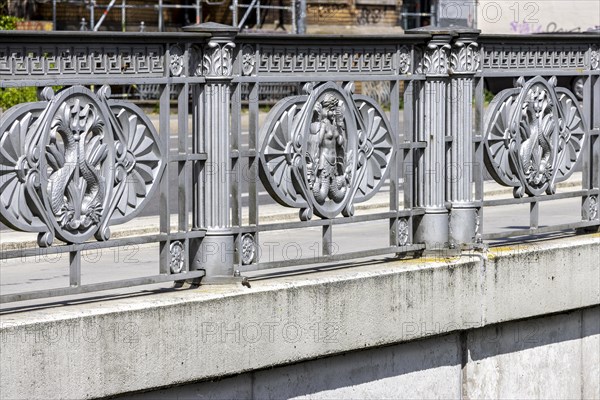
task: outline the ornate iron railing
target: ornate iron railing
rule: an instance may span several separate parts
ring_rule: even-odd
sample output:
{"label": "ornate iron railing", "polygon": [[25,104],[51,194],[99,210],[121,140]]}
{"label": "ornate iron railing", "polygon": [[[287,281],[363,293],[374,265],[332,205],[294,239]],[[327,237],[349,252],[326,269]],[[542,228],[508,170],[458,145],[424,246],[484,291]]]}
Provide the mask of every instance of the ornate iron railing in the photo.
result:
{"label": "ornate iron railing", "polygon": [[[14,230],[38,233],[38,247],[2,249],[2,259],[34,255],[45,248],[69,255],[70,287],[1,295],[2,302],[64,295],[152,283],[202,278],[202,283],[236,282],[245,271],[389,255],[401,255],[477,246],[482,240],[570,229],[597,229],[600,223],[597,207],[599,190],[600,72],[599,35],[480,36],[476,30],[415,30],[404,36],[349,37],[241,35],[230,27],[204,23],[183,34],[29,33],[0,33],[0,87],[39,87],[40,101],[21,104],[4,111],[0,119],[0,220]],[[96,249],[158,242],[158,275],[86,285],[81,278],[81,256],[92,242]],[[279,260],[260,258],[260,236],[284,229],[320,229],[319,251],[310,257]],[[385,223],[388,245],[342,253],[334,251],[335,228],[375,221]],[[527,228],[498,232],[483,231],[483,211],[491,206],[530,204],[530,220]],[[133,103],[110,99],[111,85],[156,85],[160,92],[158,125]],[[134,219],[156,197],[159,203],[160,233],[112,240],[110,227]],[[564,198],[581,198],[581,218],[563,225],[539,226],[539,203]],[[261,122],[260,87],[285,83],[303,90],[277,102]],[[260,218],[264,206],[261,187],[281,206],[299,209],[296,221],[270,222]],[[514,199],[484,199],[484,170],[500,184],[514,188]],[[501,91],[487,107],[484,92],[489,80],[515,77],[514,87]],[[584,99],[580,103],[569,88],[557,86],[557,76],[584,77]],[[557,192],[557,184],[582,167],[582,187],[577,191]],[[375,98],[359,93],[374,84],[386,88],[387,112]],[[385,195],[385,210],[357,212],[358,204]],[[170,133],[171,111],[177,114],[177,132]],[[177,110],[170,110],[172,95],[178,97]],[[171,227],[171,213],[177,217],[176,228]],[[176,205],[168,196],[176,189]]]}
{"label": "ornate iron railing", "polygon": [[[493,239],[511,236],[546,233],[563,229],[598,230],[598,198],[600,183],[599,135],[600,130],[600,44],[598,32],[587,35],[552,35],[519,37],[515,36],[498,37],[485,35],[478,40],[481,49],[482,65],[476,76],[476,107],[478,111],[475,127],[480,134],[475,136],[475,159],[478,164],[484,165],[495,180],[502,185],[513,188],[514,199],[484,199],[481,174],[475,175],[476,197],[479,204],[478,216],[488,207],[524,204],[529,204],[529,228],[498,232],[482,232],[483,239]],[[539,205],[544,202],[569,198],[581,198],[581,220],[559,225],[541,225]],[[485,82],[507,76],[514,77],[514,86],[498,93],[485,111],[482,98]],[[582,181],[580,190],[558,193],[557,185],[571,176],[576,169],[581,169]],[[583,101],[579,102],[568,82],[565,77],[582,77],[584,81]]]}

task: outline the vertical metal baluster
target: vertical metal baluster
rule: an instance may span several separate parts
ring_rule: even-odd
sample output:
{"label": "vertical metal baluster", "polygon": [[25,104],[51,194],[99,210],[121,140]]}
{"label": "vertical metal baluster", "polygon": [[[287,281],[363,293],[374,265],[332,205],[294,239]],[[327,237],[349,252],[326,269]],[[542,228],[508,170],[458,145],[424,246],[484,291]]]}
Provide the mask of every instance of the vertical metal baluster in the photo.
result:
{"label": "vertical metal baluster", "polygon": [[533,229],[537,229],[539,226],[539,203],[536,201],[534,201],[530,203],[530,228]]}
{"label": "vertical metal baluster", "polygon": [[70,287],[76,287],[81,286],[81,251],[73,251],[69,253],[69,267]]}
{"label": "vertical metal baluster", "polygon": [[322,226],[322,251],[324,256],[333,255],[333,236],[331,220],[327,224]]}
{"label": "vertical metal baluster", "polygon": [[[390,82],[390,114],[392,134],[397,136],[396,148],[394,157],[390,160],[391,166],[389,180],[390,200],[390,210],[395,211],[399,211],[399,172],[401,156],[399,154],[400,133],[399,120],[399,109],[400,105],[399,98],[399,81],[395,80]],[[396,213],[396,217],[390,219],[390,245],[395,247],[398,243],[398,218]]]}
{"label": "vertical metal baluster", "polygon": [[[162,89],[159,102],[159,136],[162,140],[163,152],[166,166],[163,175],[160,179],[159,186],[159,209],[160,233],[170,234],[169,184],[170,154],[170,98],[171,88],[170,84],[166,84]],[[168,274],[170,271],[170,248],[169,250],[170,242],[168,240],[160,242],[159,270],[161,274]]]}
{"label": "vertical metal baluster", "polygon": [[[583,156],[582,177],[582,190],[590,190],[593,186],[593,136],[588,136],[590,139],[586,145],[582,155]],[[594,100],[592,97],[592,77],[588,76],[585,80],[583,94],[584,94],[583,103],[583,114],[590,122],[590,131],[592,127],[594,115],[592,113],[592,109]],[[582,205],[581,214],[584,221],[588,220],[588,206],[590,199],[589,195],[582,198]]]}
{"label": "vertical metal baluster", "polygon": [[[588,137],[590,140],[584,145],[582,171],[582,190],[590,190],[593,186],[593,147],[594,137],[590,135]],[[590,122],[589,129],[592,130],[594,116],[592,111],[594,100],[592,96],[592,91],[593,81],[591,76],[587,76],[584,83],[583,96],[583,114]],[[591,200],[591,196],[586,195],[581,198],[581,216],[583,221],[589,220],[589,203]]]}
{"label": "vertical metal baluster", "polygon": [[[249,83],[249,151],[258,151],[259,144],[258,142],[259,120],[259,105],[258,101],[259,93],[259,83]],[[250,179],[249,184],[249,225],[258,225],[259,212],[258,203],[258,184],[259,180],[258,169],[258,162],[257,157],[250,157],[248,166]]]}
{"label": "vertical metal baluster", "polygon": [[[415,110],[414,106],[416,85],[415,81],[409,81],[404,92],[404,125],[403,129],[404,135],[402,143],[410,145],[402,150],[401,170],[400,175],[403,180],[402,191],[403,189],[403,205],[405,210],[408,209],[412,212],[414,205],[414,185],[415,161],[414,152],[417,150],[412,147],[416,142],[415,125]],[[414,217],[409,218],[409,243],[413,243],[413,227]]]}
{"label": "vertical metal baluster", "polygon": [[[203,139],[204,115],[204,95],[205,85],[196,84],[192,86],[192,154],[196,156],[206,153]],[[192,213],[192,230],[197,231],[203,229],[202,222],[204,219],[204,210],[201,206],[204,202],[204,193],[202,189],[202,183],[204,178],[206,166],[205,160],[197,160],[192,162],[192,205],[191,209]],[[193,258],[199,249],[201,243],[201,239],[190,239],[188,245],[189,252],[187,252],[190,270],[194,270],[201,269],[199,263],[195,262]]]}
{"label": "vertical metal baluster", "polygon": [[[189,182],[189,162],[186,160],[180,160],[178,164],[178,183],[179,187],[178,198],[179,205],[178,226],[179,231],[187,231],[189,223],[189,198],[188,194]],[[181,88],[178,95],[178,149],[179,155],[186,155],[188,147],[188,113],[189,91],[189,84],[185,83]]]}
{"label": "vertical metal baluster", "polygon": [[[589,96],[593,104],[590,111],[592,115],[589,120],[592,128],[597,133],[594,137],[591,150],[591,158],[593,167],[592,174],[593,187],[597,189],[600,188],[600,111],[600,75],[596,75],[590,78],[592,82]],[[598,212],[597,218],[600,222],[600,212]],[[596,196],[596,200],[600,201],[600,196]]]}
{"label": "vertical metal baluster", "polygon": [[[590,141],[588,154],[589,164],[589,180],[586,185],[585,189],[600,189],[600,101],[600,75],[589,76],[586,82],[584,97],[588,99],[585,104],[588,111],[587,115],[590,125],[589,129],[594,131],[595,135],[590,135]],[[600,196],[595,194],[594,198],[596,211],[596,223],[600,225],[600,213],[599,206]],[[598,225],[595,230],[598,231]]]}
{"label": "vertical metal baluster", "polygon": [[[231,151],[234,156],[231,161],[232,169],[230,187],[232,204],[231,205],[232,226],[237,227],[242,226],[242,186],[243,186],[241,165],[243,165],[243,158],[241,154],[241,91],[241,83],[236,83],[231,94]],[[242,262],[241,234],[236,234],[234,246],[236,250],[234,256],[234,263],[239,266]],[[240,68],[241,54],[241,48],[235,50],[237,54],[236,61],[234,67],[237,72]]]}
{"label": "vertical metal baluster", "polygon": [[231,97],[231,152],[237,156],[232,158],[232,171],[231,190],[232,226],[240,226],[242,223],[242,216],[241,197],[242,191],[241,172],[240,168],[242,159],[240,152],[241,130],[241,84],[235,84]]}
{"label": "vertical metal baluster", "polygon": [[484,180],[484,166],[483,153],[484,147],[483,143],[484,109],[484,78],[480,78],[476,80],[475,99],[476,103],[475,122],[475,133],[478,137],[479,141],[475,145],[474,155],[473,176],[475,184],[475,201],[479,203],[477,210],[477,218],[476,241],[481,241],[481,236],[483,233],[483,217],[484,209],[482,205],[484,198],[484,190],[483,186]]}
{"label": "vertical metal baluster", "polygon": [[[255,226],[259,226],[259,198],[258,189],[259,179],[258,154],[260,144],[258,143],[259,127],[259,83],[251,83],[249,86],[249,97],[248,101],[249,105],[249,144],[248,142],[249,152],[257,155],[248,157],[248,173],[244,175],[249,178],[248,187],[248,196],[249,206],[248,223]],[[259,242],[259,233],[254,231],[254,242],[258,250]],[[258,258],[261,252],[258,252],[256,261],[261,262]]]}
{"label": "vertical metal baluster", "polygon": [[[191,163],[186,159],[178,162],[179,207],[178,222],[178,228],[180,232],[189,232],[190,194],[190,169]],[[189,84],[185,83],[181,87],[178,97],[178,149],[179,155],[187,155],[189,146],[188,132],[189,130],[188,118],[189,108]],[[189,257],[184,256],[184,271],[189,271]],[[184,245],[184,249],[189,249],[189,240],[185,238]]]}

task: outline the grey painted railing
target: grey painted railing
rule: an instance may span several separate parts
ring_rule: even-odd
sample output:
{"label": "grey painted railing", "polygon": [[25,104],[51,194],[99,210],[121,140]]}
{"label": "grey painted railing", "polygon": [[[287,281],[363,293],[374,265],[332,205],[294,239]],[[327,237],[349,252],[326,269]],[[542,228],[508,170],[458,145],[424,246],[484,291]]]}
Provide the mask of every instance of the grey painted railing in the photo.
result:
{"label": "grey painted railing", "polygon": [[[39,87],[41,100],[7,109],[0,118],[0,220],[11,229],[38,233],[38,247],[2,251],[2,259],[34,255],[47,248],[70,255],[70,287],[1,296],[2,302],[63,295],[152,283],[202,278],[203,283],[237,281],[245,271],[311,263],[332,262],[391,254],[401,255],[473,247],[487,239],[573,229],[599,228],[600,35],[479,36],[478,31],[459,29],[441,31],[422,29],[399,36],[360,37],[243,35],[224,25],[202,24],[182,34],[32,33],[0,33],[0,87]],[[95,249],[159,242],[158,275],[89,285],[81,281],[81,255],[92,242]],[[260,233],[312,227],[322,227],[320,254],[309,259],[265,262],[257,256]],[[332,251],[334,227],[372,221],[388,222],[389,246],[340,254]],[[485,232],[481,213],[490,206],[530,204],[529,228],[506,232]],[[110,227],[134,219],[157,192],[160,205],[160,234],[111,240]],[[110,98],[111,86],[150,84],[160,87],[158,126],[135,104]],[[539,203],[564,198],[581,198],[581,219],[557,226],[539,226]],[[301,84],[303,93],[279,100],[261,123],[258,94],[261,84]],[[259,181],[276,203],[299,210],[297,222],[266,223],[260,219]],[[483,185],[485,169],[498,183],[514,188],[514,199],[484,199]],[[356,205],[375,196],[385,184],[389,187],[388,211],[356,214]],[[389,84],[389,112],[361,91],[370,81]],[[515,86],[498,93],[486,109],[483,90],[491,80],[515,77]],[[584,78],[584,95],[581,103],[568,88],[557,86],[557,77],[578,76]],[[556,194],[557,183],[567,179],[581,165],[584,182],[580,190]],[[169,149],[171,100],[174,95],[177,101],[177,150]],[[247,222],[243,217],[241,165],[247,164]],[[248,110],[248,135],[242,135],[242,108]],[[169,180],[169,165],[177,165],[176,188]],[[178,204],[170,204],[169,192],[178,191]],[[177,229],[171,230],[171,213],[177,214]],[[250,93],[242,102],[242,87]]]}

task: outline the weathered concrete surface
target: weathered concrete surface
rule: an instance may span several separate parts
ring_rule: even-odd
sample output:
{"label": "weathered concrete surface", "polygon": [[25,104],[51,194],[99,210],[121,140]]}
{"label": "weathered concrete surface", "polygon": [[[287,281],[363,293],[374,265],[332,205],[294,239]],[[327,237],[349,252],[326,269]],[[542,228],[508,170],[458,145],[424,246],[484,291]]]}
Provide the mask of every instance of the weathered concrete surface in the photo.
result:
{"label": "weathered concrete surface", "polygon": [[451,399],[460,397],[461,387],[460,375],[461,371],[461,359],[458,333],[396,345],[364,350],[300,363],[293,365],[247,373],[219,381],[198,383],[146,393],[122,396],[130,400],[155,399],[283,399],[289,398],[350,399],[381,399],[385,398],[402,399]]}
{"label": "weathered concrete surface", "polygon": [[466,398],[476,399],[487,398],[538,399],[575,399],[580,398],[597,399],[600,394],[600,375],[590,375],[600,362],[600,326],[597,325],[600,308],[595,308],[541,318],[501,324],[476,330],[469,335],[466,347],[468,351],[468,361],[464,370],[464,393]]}
{"label": "weathered concrete surface", "polygon": [[578,243],[578,239],[558,240],[542,243],[497,248],[490,251],[486,265],[484,316],[486,323],[494,323],[540,315],[539,311],[542,306],[549,312],[555,312],[577,308],[593,299],[600,304],[600,236],[592,235],[588,246],[584,242]]}
{"label": "weathered concrete surface", "polygon": [[581,330],[582,341],[581,345],[582,363],[582,378],[583,384],[581,397],[585,399],[600,399],[600,309],[597,307],[591,309],[583,310],[581,321]]}
{"label": "weathered concrete surface", "polygon": [[[309,360],[326,356],[482,327],[497,323],[591,307],[600,304],[600,234],[492,251],[488,260],[475,255],[452,259],[422,259],[372,264],[252,282],[252,289],[215,285],[196,290],[0,315],[1,350],[0,357],[0,397],[5,398],[89,398],[177,385]],[[454,372],[455,363],[448,361],[446,367],[418,369],[395,378],[398,386],[429,387],[423,371],[434,370],[432,383]],[[593,360],[596,331],[593,321],[597,316],[591,311],[590,323],[580,324],[580,332],[591,331],[580,344],[592,358],[586,358],[581,350],[580,360],[588,363],[587,373],[592,374],[598,363]],[[433,356],[427,346],[419,355],[424,363],[447,355]],[[594,385],[581,389],[586,393],[596,393]],[[331,397],[353,396],[349,391]],[[572,327],[556,334],[568,335]]]}
{"label": "weathered concrete surface", "polygon": [[130,400],[154,399],[277,399],[288,398],[337,399],[346,398],[375,399],[388,398],[401,399],[432,398],[449,399],[457,398],[472,399],[595,399],[600,398],[600,376],[597,371],[600,360],[600,306],[567,313],[513,322],[507,322],[469,331],[463,334],[457,333],[385,347],[354,352],[277,368],[247,373],[219,381],[192,384],[145,393],[123,396]]}

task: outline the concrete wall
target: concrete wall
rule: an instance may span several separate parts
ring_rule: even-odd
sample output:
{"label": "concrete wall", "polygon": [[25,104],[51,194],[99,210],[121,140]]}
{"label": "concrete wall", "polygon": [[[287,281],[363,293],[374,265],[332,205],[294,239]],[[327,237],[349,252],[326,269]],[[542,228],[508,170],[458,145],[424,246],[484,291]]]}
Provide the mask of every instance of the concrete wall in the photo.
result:
{"label": "concrete wall", "polygon": [[466,348],[468,352],[468,358],[464,372],[465,392],[468,398],[561,399],[600,399],[600,372],[598,368],[600,361],[600,307],[595,307],[580,311],[524,321],[507,323],[476,330],[467,337]]}
{"label": "concrete wall", "polygon": [[545,317],[505,323],[461,333],[456,333],[395,345],[359,351],[293,365],[243,374],[218,381],[205,382],[150,392],[120,397],[135,400],[154,398],[169,399],[269,399],[296,398],[330,399],[351,398],[371,399],[392,398],[399,399],[434,398],[445,399],[459,398],[472,399],[494,398],[513,399],[599,399],[600,393],[600,306],[587,309]]}
{"label": "concrete wall", "polygon": [[[594,395],[598,389],[593,383],[598,371],[598,308],[600,297],[600,234],[495,249],[484,254],[465,254],[459,258],[433,258],[360,264],[349,268],[323,268],[317,273],[295,274],[272,279],[253,279],[251,289],[238,286],[213,286],[190,290],[0,315],[0,399],[90,398],[151,390],[248,373],[234,379],[253,379],[264,384],[233,385],[243,398],[249,389],[252,397],[277,396],[287,389],[290,396],[317,393],[339,397],[383,397],[385,388],[373,386],[381,379],[409,397],[458,397],[462,390],[474,397],[499,396],[514,389],[523,396],[540,396],[556,385],[557,398],[568,390]],[[544,327],[530,344],[531,323],[517,321],[540,317]],[[252,372],[281,366],[282,375],[266,376],[267,372]],[[302,380],[297,371],[305,371],[307,378]],[[552,372],[557,378],[543,378]],[[489,341],[499,331],[499,339]],[[386,397],[399,397],[394,391]],[[331,359],[312,360],[337,355]],[[341,371],[329,376],[327,371]]]}

